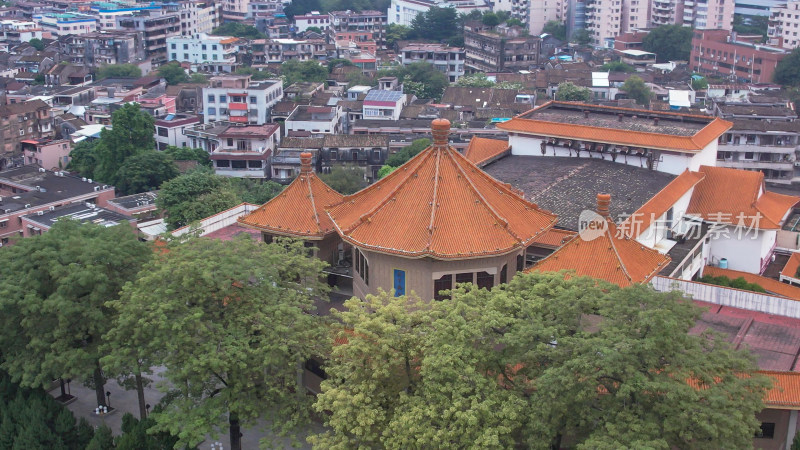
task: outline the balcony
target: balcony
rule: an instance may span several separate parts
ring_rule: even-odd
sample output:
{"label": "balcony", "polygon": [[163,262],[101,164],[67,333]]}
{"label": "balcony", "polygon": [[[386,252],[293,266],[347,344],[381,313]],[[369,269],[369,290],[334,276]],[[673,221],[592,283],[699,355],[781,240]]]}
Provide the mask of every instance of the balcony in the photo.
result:
{"label": "balcony", "polygon": [[730,160],[718,160],[718,165],[722,167],[751,170],[765,169],[769,169],[787,171],[794,171],[794,163],[791,161],[783,161],[779,162],[771,161],[747,160],[734,161]]}

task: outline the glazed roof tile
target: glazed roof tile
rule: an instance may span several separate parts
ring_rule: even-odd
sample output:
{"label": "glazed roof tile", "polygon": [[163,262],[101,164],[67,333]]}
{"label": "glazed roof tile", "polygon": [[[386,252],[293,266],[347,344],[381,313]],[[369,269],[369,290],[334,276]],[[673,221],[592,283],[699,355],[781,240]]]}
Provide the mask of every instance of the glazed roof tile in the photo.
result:
{"label": "glazed roof tile", "polygon": [[[445,130],[445,136],[400,167],[373,185],[345,198],[343,202],[327,210],[342,238],[360,248],[409,257],[431,257],[439,259],[464,259],[504,254],[528,245],[555,224],[556,216],[540,209],[517,194],[511,187],[492,178],[448,145]],[[436,119],[433,126],[449,126],[448,120]]]}
{"label": "glazed roof tile", "polygon": [[800,253],[794,252],[796,253],[792,253],[789,259],[781,271],[780,274],[787,277],[796,278],[800,278],[797,275],[798,268],[800,268]]}
{"label": "glazed roof tile", "polygon": [[766,191],[763,172],[706,166],[701,166],[700,172],[704,174],[704,180],[696,186],[686,214],[698,216],[711,222],[735,225],[740,224],[759,229],[778,229],[788,210],[800,201],[800,197],[785,195]]}
{"label": "glazed roof tile", "polygon": [[488,139],[487,138],[473,137],[471,140],[469,145],[463,155],[471,162],[479,167],[491,160],[492,160],[500,156],[509,149],[508,141],[504,140]]}
{"label": "glazed roof tile", "polygon": [[704,269],[703,274],[717,277],[721,276],[725,276],[731,279],[744,278],[747,282],[757,284],[764,288],[767,292],[791,299],[796,300],[800,300],[800,287],[793,286],[786,283],[781,282],[777,280],[746,272],[738,271],[730,269],[724,269],[707,265]]}
{"label": "glazed roof tile", "polygon": [[684,195],[701,181],[705,176],[703,173],[693,172],[686,170],[672,181],[648,201],[625,221],[621,228],[624,228],[629,237],[636,238],[643,232],[657,219],[665,213]]}

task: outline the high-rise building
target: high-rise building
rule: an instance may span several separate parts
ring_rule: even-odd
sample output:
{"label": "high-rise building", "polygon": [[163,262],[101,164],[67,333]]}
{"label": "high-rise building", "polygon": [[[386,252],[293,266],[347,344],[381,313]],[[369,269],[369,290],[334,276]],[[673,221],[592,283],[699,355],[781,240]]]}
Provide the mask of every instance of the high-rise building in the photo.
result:
{"label": "high-rise building", "polygon": [[787,3],[779,5],[771,9],[771,15],[769,20],[768,33],[769,44],[788,49],[797,48],[800,41],[798,34],[800,31],[800,0],[789,0]]}

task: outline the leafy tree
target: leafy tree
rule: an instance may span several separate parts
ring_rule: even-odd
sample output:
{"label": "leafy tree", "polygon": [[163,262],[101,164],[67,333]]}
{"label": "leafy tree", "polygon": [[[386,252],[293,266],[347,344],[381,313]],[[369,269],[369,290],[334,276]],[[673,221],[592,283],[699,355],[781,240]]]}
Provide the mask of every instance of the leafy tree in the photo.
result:
{"label": "leafy tree", "polygon": [[379,170],[377,175],[378,179],[382,179],[383,178],[392,172],[397,168],[392,166],[387,165],[383,165]]}
{"label": "leafy tree", "polygon": [[643,50],[650,52],[655,53],[657,61],[661,63],[671,61],[688,61],[690,57],[693,28],[678,25],[663,25],[652,30],[643,38]]}
{"label": "leafy tree", "polygon": [[257,81],[269,79],[274,79],[278,77],[271,72],[253,69],[252,67],[238,67],[235,73],[241,75],[251,75],[251,80]]}
{"label": "leafy tree", "polygon": [[320,0],[294,0],[284,8],[284,12],[291,21],[295,15],[303,15],[313,11],[324,11],[321,4]]}
{"label": "leafy tree", "polygon": [[566,24],[562,22],[556,21],[548,21],[544,26],[541,33],[546,33],[551,35],[563,41],[567,40],[566,39]]}
{"label": "leafy tree", "polygon": [[627,93],[628,97],[635,100],[637,104],[644,106],[648,106],[653,94],[649,87],[647,87],[642,79],[636,75],[632,75],[625,81],[620,89]]}
{"label": "leafy tree", "polygon": [[97,158],[96,147],[97,141],[84,140],[76,144],[70,152],[70,161],[67,167],[68,170],[78,172],[82,177],[93,178],[94,171],[97,163]]}
{"label": "leafy tree", "polygon": [[593,39],[591,34],[588,30],[584,29],[579,29],[572,33],[571,41],[580,45],[587,45],[592,43]]}
{"label": "leafy tree", "polygon": [[800,48],[795,48],[777,64],[773,77],[774,81],[779,84],[786,86],[795,86],[800,84]]}
{"label": "leafy tree", "polygon": [[739,277],[735,279],[732,279],[726,276],[719,276],[705,275],[698,281],[705,283],[726,287],[730,287],[743,290],[763,293],[767,291],[763,287],[756,283],[748,283],[744,277]]}
{"label": "leafy tree", "polygon": [[485,25],[489,27],[495,27],[501,23],[500,18],[495,13],[491,12],[487,12],[482,16],[481,22]]}
{"label": "leafy tree", "polygon": [[518,91],[524,89],[524,85],[521,83],[517,82],[503,81],[504,82],[497,83],[494,88],[501,89],[507,89],[516,90]]}
{"label": "leafy tree", "polygon": [[388,24],[385,30],[386,34],[385,40],[387,47],[391,48],[396,50],[397,43],[404,40],[408,39],[412,31],[410,27],[402,25],[396,24]]}
{"label": "leafy tree", "polygon": [[208,152],[200,148],[181,147],[173,146],[167,146],[163,152],[171,157],[174,161],[193,160],[197,161],[200,165],[210,167],[211,165],[211,161]]}
{"label": "leafy tree", "polygon": [[227,22],[212,31],[211,35],[224,36],[230,36],[252,40],[266,38],[267,36],[259,32],[255,27],[236,22]]}
{"label": "leafy tree", "polygon": [[168,85],[173,85],[186,82],[190,79],[179,63],[173,62],[160,66],[158,70],[158,74],[160,77],[165,79]]}
{"label": "leafy tree", "polygon": [[111,429],[107,425],[103,425],[97,429],[93,437],[89,443],[86,447],[86,450],[110,450],[114,448],[114,441]]}
{"label": "leafy tree", "polygon": [[329,60],[327,65],[328,73],[332,73],[336,67],[345,67],[354,66],[354,64],[349,60],[341,58],[335,58],[330,60]]}
{"label": "leafy tree", "polygon": [[456,83],[456,86],[473,87],[491,87],[495,86],[495,82],[488,79],[486,73],[476,73],[471,75],[467,75],[460,77]]}
{"label": "leafy tree", "polygon": [[733,23],[733,31],[742,35],[762,35],[762,42],[766,42],[767,39],[769,16],[755,16],[739,14],[734,14]]}
{"label": "leafy tree", "polygon": [[414,140],[411,144],[405,147],[400,151],[389,156],[386,161],[386,165],[396,168],[399,167],[412,158],[431,145],[430,139],[424,138]]}
{"label": "leafy tree", "polygon": [[449,84],[448,78],[431,64],[424,62],[418,62],[405,66],[401,66],[389,71],[380,71],[376,77],[387,76],[396,76],[404,85],[405,92],[409,94],[415,95],[419,98],[427,98],[440,99],[445,89]]}
{"label": "leafy tree", "polygon": [[175,229],[199,220],[235,206],[240,203],[239,197],[226,179],[205,171],[197,170],[177,177],[162,184],[156,203],[159,209],[165,211],[166,215],[165,220],[170,229]]}
{"label": "leafy tree", "polygon": [[562,436],[569,436],[571,447],[586,448],[745,448],[751,446],[768,380],[755,372],[755,360],[744,351],[734,350],[725,340],[715,335],[688,335],[703,311],[676,293],[659,293],[641,284],[624,289],[592,279],[551,274],[519,274],[508,284],[490,291],[465,284],[450,292],[453,298],[434,303],[385,293],[362,300],[354,298],[345,302],[345,311],[334,313],[344,344],[334,346],[314,409],[323,414],[328,431],[312,439],[317,448],[522,448],[545,449],[562,447]]}
{"label": "leafy tree", "polygon": [[692,87],[694,90],[698,90],[707,89],[708,87],[708,82],[706,78],[698,78],[696,79],[692,79]]}
{"label": "leafy tree", "polygon": [[97,79],[100,80],[107,78],[128,77],[132,77],[137,78],[142,76],[142,71],[137,65],[131,64],[116,64],[114,65],[104,65],[97,69]]}
{"label": "leafy tree", "polygon": [[29,45],[30,45],[38,51],[43,51],[45,47],[44,42],[40,39],[36,38],[32,38],[29,42],[28,40]]}
{"label": "leafy tree", "polygon": [[287,86],[297,82],[324,82],[328,76],[328,70],[316,60],[301,61],[293,59],[283,63],[281,66],[281,73],[285,78],[284,85]]}
{"label": "leafy tree", "polygon": [[520,20],[516,18],[512,18],[505,21],[505,25],[511,27],[516,26],[524,28],[525,24]]}
{"label": "leafy tree", "polygon": [[322,34],[322,30],[318,27],[314,26],[311,26],[307,28],[306,31],[310,32],[314,32],[320,34]]}
{"label": "leafy tree", "polygon": [[352,194],[366,187],[367,183],[365,179],[365,175],[364,170],[356,166],[342,166],[338,165],[333,167],[329,173],[319,175],[321,179],[333,189],[341,194],[346,195]]}
{"label": "leafy tree", "polygon": [[189,83],[196,83],[200,84],[209,82],[208,81],[208,77],[204,74],[200,73],[192,73],[188,80]]}
{"label": "leafy tree", "polygon": [[266,245],[245,235],[232,241],[195,238],[173,243],[144,269],[136,281],[125,286],[119,303],[123,320],[137,321],[140,325],[132,337],[136,342],[150,338],[149,346],[166,368],[165,376],[176,389],[174,399],[165,406],[163,412],[155,412],[150,416],[157,422],[152,431],[166,431],[180,438],[176,446],[199,444],[207,434],[216,435],[216,428],[230,431],[232,449],[241,450],[240,427],[252,425],[260,417],[270,413],[273,432],[286,433],[308,420],[310,402],[298,377],[302,363],[325,349],[327,331],[319,316],[312,315],[316,296],[325,294],[326,287],[320,281],[324,262],[308,256],[302,242],[283,241]]}
{"label": "leafy tree", "polygon": [[[163,432],[149,433],[148,430],[155,426],[155,421],[151,418],[147,418],[138,420],[128,412],[122,418],[121,435],[114,439],[114,448],[117,450],[172,450],[177,442],[179,438]],[[160,405],[158,405],[155,411],[160,411]]]}
{"label": "leafy tree", "polygon": [[123,195],[129,195],[158,189],[162,183],[179,175],[178,169],[173,160],[167,153],[150,150],[132,156],[127,158],[115,175],[114,186]]}
{"label": "leafy tree", "polygon": [[105,405],[104,376],[100,362],[102,339],[113,320],[112,311],[104,304],[115,297],[125,283],[133,279],[151,253],[147,246],[140,242],[127,224],[110,227],[65,220],[56,222],[46,234],[21,240],[0,254],[0,320],[0,344],[5,360],[0,366],[22,385],[32,387],[46,386],[55,378],[72,378],[91,377],[99,405]]}
{"label": "leafy tree", "polygon": [[589,88],[577,86],[571,82],[563,82],[559,84],[556,94],[556,100],[563,101],[570,101],[587,102],[591,101],[593,96],[592,92]]}
{"label": "leafy tree", "polygon": [[232,178],[229,179],[242,202],[257,204],[264,204],[282,192],[284,186],[273,181],[261,181],[245,178]]}
{"label": "leafy tree", "polygon": [[604,71],[612,72],[633,73],[636,71],[635,67],[629,64],[619,61],[612,61],[601,66],[600,69]]}
{"label": "leafy tree", "polygon": [[40,73],[36,74],[32,83],[34,85],[41,85],[45,84],[45,78],[44,74]]}
{"label": "leafy tree", "polygon": [[447,7],[442,8],[434,6],[430,8],[427,12],[417,14],[413,20],[411,26],[414,36],[418,38],[427,39],[438,41],[445,41],[461,35],[461,28],[459,25],[457,15],[455,8]]}
{"label": "leafy tree", "polygon": [[143,151],[155,149],[154,128],[154,121],[153,117],[140,109],[137,103],[129,103],[112,113],[112,129],[102,129],[100,138],[95,147],[95,155],[97,163],[94,174],[97,179],[112,184],[117,172],[127,158]]}

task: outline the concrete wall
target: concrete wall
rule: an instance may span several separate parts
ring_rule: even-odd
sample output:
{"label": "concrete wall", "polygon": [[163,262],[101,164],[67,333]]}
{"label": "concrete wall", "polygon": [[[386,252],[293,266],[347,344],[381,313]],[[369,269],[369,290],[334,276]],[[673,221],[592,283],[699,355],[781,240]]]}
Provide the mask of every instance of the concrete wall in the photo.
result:
{"label": "concrete wall", "polygon": [[[727,258],[729,269],[742,271],[757,274],[761,274],[762,261],[769,256],[776,242],[777,230],[761,230],[744,232],[744,228],[740,237],[735,230],[735,227],[727,226],[724,231],[716,234],[712,233],[710,256],[710,263],[715,264],[722,258]],[[757,238],[753,239],[754,233]]]}

